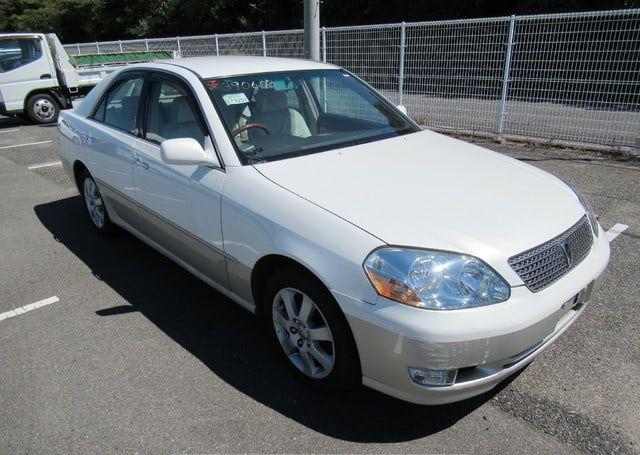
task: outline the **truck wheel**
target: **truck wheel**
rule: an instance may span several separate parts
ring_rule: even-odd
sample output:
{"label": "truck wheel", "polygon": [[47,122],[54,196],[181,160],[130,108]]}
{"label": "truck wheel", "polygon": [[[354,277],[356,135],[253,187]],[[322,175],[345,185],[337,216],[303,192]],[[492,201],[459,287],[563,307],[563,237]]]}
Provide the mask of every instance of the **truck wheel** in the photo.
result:
{"label": "truck wheel", "polygon": [[60,111],[60,107],[54,97],[45,93],[40,93],[32,96],[27,100],[26,107],[26,112],[28,116],[33,122],[41,124],[48,124],[56,122]]}

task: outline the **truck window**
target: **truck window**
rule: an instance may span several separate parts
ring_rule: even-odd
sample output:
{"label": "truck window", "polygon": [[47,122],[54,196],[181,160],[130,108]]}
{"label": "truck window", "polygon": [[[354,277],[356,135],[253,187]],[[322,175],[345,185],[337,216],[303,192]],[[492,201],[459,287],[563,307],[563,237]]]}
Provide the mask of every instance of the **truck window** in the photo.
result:
{"label": "truck window", "polygon": [[42,50],[39,38],[12,38],[10,39],[0,39],[0,72],[8,72],[28,64],[37,60],[42,56]]}

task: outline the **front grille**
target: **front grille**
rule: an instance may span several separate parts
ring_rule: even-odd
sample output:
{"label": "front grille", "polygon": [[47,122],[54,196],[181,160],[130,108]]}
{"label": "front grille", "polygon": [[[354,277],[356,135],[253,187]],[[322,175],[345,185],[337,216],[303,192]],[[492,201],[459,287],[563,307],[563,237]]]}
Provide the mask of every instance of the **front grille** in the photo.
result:
{"label": "front grille", "polygon": [[593,236],[588,219],[585,215],[576,224],[560,235],[545,243],[510,258],[507,262],[519,276],[530,290],[534,292],[540,291],[551,284],[571,270],[585,258],[593,244]]}

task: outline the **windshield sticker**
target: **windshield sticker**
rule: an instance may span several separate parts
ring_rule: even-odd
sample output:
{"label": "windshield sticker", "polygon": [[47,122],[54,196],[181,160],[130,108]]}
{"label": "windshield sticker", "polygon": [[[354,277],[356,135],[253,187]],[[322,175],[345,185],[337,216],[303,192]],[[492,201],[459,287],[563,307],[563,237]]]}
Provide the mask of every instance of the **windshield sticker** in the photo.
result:
{"label": "windshield sticker", "polygon": [[284,91],[287,90],[292,90],[296,88],[296,84],[290,80],[275,80],[267,79],[245,80],[223,79],[211,79],[204,82],[210,90],[226,92],[237,92],[241,90],[245,91],[261,89],[272,89]]}
{"label": "windshield sticker", "polygon": [[227,105],[231,105],[242,104],[248,103],[249,101],[245,93],[239,92],[241,93],[235,93],[227,94],[223,95],[223,99]]}

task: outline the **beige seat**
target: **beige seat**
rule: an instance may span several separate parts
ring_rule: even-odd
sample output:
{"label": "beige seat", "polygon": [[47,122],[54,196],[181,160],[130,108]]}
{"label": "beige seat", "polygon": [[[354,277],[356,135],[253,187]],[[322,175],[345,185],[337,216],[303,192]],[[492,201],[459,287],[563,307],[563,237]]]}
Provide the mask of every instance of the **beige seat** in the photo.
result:
{"label": "beige seat", "polygon": [[[262,89],[255,94],[255,112],[246,123],[257,123],[265,125],[269,130],[272,135],[291,135],[304,138],[309,137],[311,133],[302,115],[296,110],[288,107],[287,98],[285,92],[271,89]],[[253,128],[248,131],[250,139],[267,133],[258,128]]]}

